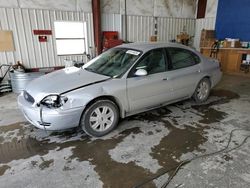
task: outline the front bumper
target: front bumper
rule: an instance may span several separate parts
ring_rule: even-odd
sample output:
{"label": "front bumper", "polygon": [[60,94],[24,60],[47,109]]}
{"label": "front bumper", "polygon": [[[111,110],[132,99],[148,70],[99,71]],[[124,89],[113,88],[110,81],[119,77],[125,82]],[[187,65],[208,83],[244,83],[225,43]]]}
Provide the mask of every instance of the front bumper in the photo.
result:
{"label": "front bumper", "polygon": [[25,117],[29,122],[35,126],[40,129],[44,129],[53,131],[62,130],[70,128],[77,127],[79,124],[82,112],[84,108],[82,107],[69,109],[65,110],[61,108],[54,109],[50,109],[45,107],[43,107],[42,112],[42,119],[44,123],[45,124],[42,124],[40,114],[40,107],[34,106],[24,98],[22,94],[18,96],[18,105]]}

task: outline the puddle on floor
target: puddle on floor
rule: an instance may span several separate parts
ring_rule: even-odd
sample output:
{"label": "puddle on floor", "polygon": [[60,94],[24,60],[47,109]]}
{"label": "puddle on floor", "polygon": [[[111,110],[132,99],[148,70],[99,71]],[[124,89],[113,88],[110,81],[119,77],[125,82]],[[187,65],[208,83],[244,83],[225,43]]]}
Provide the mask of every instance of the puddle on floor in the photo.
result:
{"label": "puddle on floor", "polygon": [[196,110],[200,110],[211,107],[211,106],[216,105],[224,104],[230,102],[230,100],[235,99],[237,99],[241,97],[238,94],[228,90],[216,89],[218,90],[212,90],[210,94],[210,97],[214,97],[212,96],[218,97],[218,100],[216,100],[212,102],[210,102],[206,104],[197,105],[193,105],[192,107],[198,109]]}
{"label": "puddle on floor", "polygon": [[39,166],[40,169],[43,170],[46,168],[49,168],[52,164],[53,166],[54,160],[53,159],[49,160],[44,160],[42,157],[42,162]]}
{"label": "puddle on floor", "polygon": [[159,161],[160,165],[166,169],[170,169],[177,165],[179,162],[178,160],[182,155],[193,151],[203,152],[205,151],[201,149],[198,147],[207,141],[208,140],[204,137],[204,133],[203,130],[209,127],[203,127],[199,126],[195,128],[193,127],[188,126],[187,125],[185,129],[180,129],[173,126],[167,121],[164,121],[166,126],[170,129],[170,133],[165,137],[163,138],[158,146],[154,147],[151,154],[153,158],[157,159]]}
{"label": "puddle on floor", "polygon": [[7,165],[3,165],[1,166],[0,167],[0,176],[2,176],[5,172],[7,170],[11,168],[11,167]]}
{"label": "puddle on floor", "polygon": [[[14,160],[22,159],[26,159],[33,156],[37,155],[42,156],[47,155],[49,151],[54,150],[60,151],[65,148],[74,147],[72,150],[72,156],[68,159],[68,163],[75,158],[80,161],[90,161],[95,167],[95,171],[99,174],[100,178],[104,183],[104,187],[119,187],[122,181],[124,187],[131,187],[139,180],[144,179],[142,178],[153,176],[149,171],[137,166],[133,163],[125,164],[119,163],[112,160],[109,154],[109,150],[112,149],[128,135],[132,133],[136,134],[140,132],[139,127],[136,128],[128,129],[120,133],[118,137],[105,140],[98,139],[93,141],[91,141],[89,137],[85,136],[86,138],[85,140],[73,141],[61,143],[50,143],[46,140],[42,141],[39,141],[34,138],[29,137],[25,139],[18,141],[14,141],[7,143],[0,144],[0,163],[5,164]],[[39,166],[36,161],[32,161],[32,166],[38,166],[41,171],[53,165],[53,159],[45,161],[43,161]],[[61,137],[65,136],[68,137],[69,135],[65,133],[54,133],[53,136],[57,135],[57,136]],[[7,168],[3,167],[1,168],[2,176]],[[69,171],[66,165],[63,169]],[[149,184],[149,187],[153,187],[153,184]],[[9,128],[12,130],[15,128]]]}
{"label": "puddle on floor", "polygon": [[219,89],[216,89],[212,90],[210,95],[213,96],[215,96],[225,98],[229,100],[233,99],[237,99],[240,98],[240,95],[232,91],[228,90]]}
{"label": "puddle on floor", "polygon": [[13,124],[6,126],[0,126],[0,131],[1,133],[5,133],[11,131],[18,130],[16,129],[21,130],[23,128],[22,124],[24,123],[20,122],[18,123]]}
{"label": "puddle on floor", "polygon": [[43,141],[39,141],[34,138],[28,137],[30,138],[23,139],[18,141],[14,139],[12,142],[8,142],[3,144],[0,144],[0,163],[6,163],[10,162],[14,160],[22,159],[26,159],[36,155],[44,156],[42,155],[48,154],[49,151],[54,149],[58,146],[51,144],[47,144],[47,142]]}
{"label": "puddle on floor", "polygon": [[[164,108],[145,113],[132,117],[137,120],[152,122],[150,121],[162,123],[169,129],[170,133],[160,141],[160,144],[152,148],[152,152],[150,154],[153,158],[157,160],[162,168],[157,171],[158,174],[167,169],[171,169],[178,165],[180,161],[179,160],[182,155],[191,152],[195,151],[200,152],[205,152],[198,147],[207,141],[206,137],[204,137],[205,133],[204,130],[210,128],[207,126],[199,126],[198,123],[196,127],[184,126],[186,128],[178,128],[174,126],[168,121],[164,118],[169,116],[170,111]],[[177,104],[180,105],[180,103]],[[143,179],[146,180],[146,178]]]}
{"label": "puddle on floor", "polygon": [[[101,140],[96,140],[87,144],[81,145],[72,150],[73,152],[72,158],[77,157],[80,161],[84,161],[90,159],[92,164],[96,165],[95,170],[99,175],[102,182],[104,182],[104,187],[133,187],[137,181],[144,179],[153,175],[149,171],[137,166],[132,162],[127,164],[119,163],[111,159],[109,154],[109,150],[115,148],[117,144],[123,140],[126,136],[133,133],[137,135],[140,131],[139,128],[132,128],[121,132],[119,138],[115,139]],[[148,187],[153,187],[153,184],[149,184]],[[88,152],[82,152],[86,150]]]}
{"label": "puddle on floor", "polygon": [[237,94],[231,91],[225,90],[212,90],[210,96],[213,96],[218,97],[218,100],[216,100],[207,104],[199,105],[194,105],[191,107],[204,115],[202,115],[203,119],[198,122],[202,123],[207,124],[219,122],[224,119],[227,114],[227,113],[211,108],[213,105],[217,105],[224,104],[230,102],[230,100],[239,98],[241,97]]}
{"label": "puddle on floor", "polygon": [[[112,160],[108,151],[114,148],[127,136],[133,133],[137,134],[141,132],[139,127],[131,128],[119,133],[116,137],[107,139],[100,139],[92,140],[83,133],[84,140],[76,140],[65,142],[49,142],[48,139],[38,140],[34,137],[27,136],[20,140],[14,139],[10,142],[4,143],[0,136],[0,164],[4,164],[0,167],[0,176],[4,174],[6,170],[10,168],[8,165],[4,165],[14,160],[22,159],[26,159],[36,155],[45,156],[50,150],[61,150],[65,148],[73,147],[72,152],[72,156],[68,159],[68,162],[75,158],[80,161],[89,161],[95,166],[94,169],[99,175],[101,180],[104,184],[104,187],[121,187],[121,182],[123,187],[132,187],[137,183],[142,181],[154,175],[150,171],[138,166],[136,166],[134,162],[130,162],[127,164],[120,163]],[[123,126],[126,126],[126,122],[140,121],[157,122],[164,124],[170,131],[168,135],[162,139],[159,145],[155,146],[150,154],[155,159],[157,159],[160,165],[165,168],[171,168],[177,164],[181,155],[195,150],[200,152],[199,146],[207,141],[204,135],[205,134],[204,129],[209,129],[209,126],[199,126],[195,127],[185,126],[185,129],[178,129],[162,117],[171,115],[171,111],[166,107],[164,107],[159,109],[133,116],[125,119]],[[202,113],[202,119],[199,123],[207,124],[220,121],[226,116],[226,113],[212,108],[211,106],[218,104],[223,104],[228,102],[232,99],[236,99],[240,97],[233,92],[222,90],[215,90],[210,94],[213,96],[219,97],[219,99],[210,103],[202,105],[192,105],[190,108],[194,109]],[[38,130],[26,126],[25,128],[19,124],[14,124],[12,125],[0,127],[0,133],[7,133],[11,131],[19,130],[19,134],[26,134],[25,129],[30,129],[30,132]],[[71,138],[79,134],[78,129],[65,132],[50,134],[60,139]],[[38,167],[39,169],[43,170],[53,165],[54,161],[52,160],[43,161]],[[152,182],[144,187],[155,187]],[[72,170],[66,166],[62,168],[66,171]],[[37,162],[33,160],[34,166],[37,166]],[[149,132],[148,135],[153,134]],[[156,131],[161,131],[160,129]]]}

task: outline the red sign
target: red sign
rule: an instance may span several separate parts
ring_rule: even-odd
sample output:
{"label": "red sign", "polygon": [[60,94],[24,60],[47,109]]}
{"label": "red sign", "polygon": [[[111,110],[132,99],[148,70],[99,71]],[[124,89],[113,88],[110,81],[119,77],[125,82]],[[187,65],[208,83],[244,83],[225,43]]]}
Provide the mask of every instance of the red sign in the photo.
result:
{"label": "red sign", "polygon": [[33,30],[34,35],[52,35],[52,30]]}
{"label": "red sign", "polygon": [[47,36],[39,36],[38,39],[39,37],[39,42],[47,42]]}

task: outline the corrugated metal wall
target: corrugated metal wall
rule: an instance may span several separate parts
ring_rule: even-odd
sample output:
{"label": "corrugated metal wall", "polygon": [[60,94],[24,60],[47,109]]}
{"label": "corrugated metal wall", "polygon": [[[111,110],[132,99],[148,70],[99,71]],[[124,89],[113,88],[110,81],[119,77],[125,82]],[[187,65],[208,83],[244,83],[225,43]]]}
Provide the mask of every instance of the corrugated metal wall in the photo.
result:
{"label": "corrugated metal wall", "polygon": [[158,40],[161,41],[167,41],[167,42],[173,39],[176,39],[176,35],[180,34],[181,32],[186,31],[190,36],[194,36],[195,30],[195,19],[181,18],[175,18],[159,17],[158,19],[157,17],[158,29]]}
{"label": "corrugated metal wall", "polygon": [[118,31],[119,33],[119,37],[122,38],[122,15],[120,14],[103,14],[101,15],[102,19],[102,30],[105,31]]}
{"label": "corrugated metal wall", "polygon": [[[4,8],[0,8],[0,29],[5,30],[12,30],[14,39],[15,48],[15,52],[0,52],[0,63],[15,63],[19,60],[23,62],[26,67],[38,67],[59,66],[63,65],[63,61],[66,57],[64,56],[57,56],[56,51],[55,40],[54,35],[48,37],[48,42],[42,43],[38,42],[38,36],[33,35],[33,29],[51,29],[54,34],[54,21],[58,20],[71,21],[86,21],[87,23],[88,46],[93,47],[93,28],[92,13],[88,13],[65,11],[42,10],[30,9],[22,9]],[[67,56],[67,60],[68,59],[79,60],[83,58],[82,56]]]}
{"label": "corrugated metal wall", "polygon": [[215,26],[216,18],[210,17],[212,18],[197,19],[196,22],[195,36],[194,41],[194,46],[198,51],[200,47],[200,38],[202,29],[206,29],[213,30],[215,29]]}
{"label": "corrugated metal wall", "polygon": [[[194,36],[195,30],[195,19],[181,18],[158,17],[157,17],[157,22],[156,20],[158,31],[158,41],[168,41],[177,37],[175,36],[184,30],[189,34],[189,35]],[[150,40],[150,36],[154,35],[154,28],[155,18],[151,16],[128,16],[127,19],[127,37],[128,41],[133,42],[143,42],[148,41]],[[124,24],[125,20],[124,15],[123,17],[123,28],[125,28]],[[125,38],[124,33],[125,33],[123,30],[123,38]]]}
{"label": "corrugated metal wall", "polygon": [[[132,42],[147,41],[148,41],[150,36],[153,35],[154,22],[154,18],[151,16],[134,16],[128,15],[127,18],[127,40]],[[125,16],[120,14],[102,14],[102,27],[103,31],[118,31],[119,33],[119,37],[123,39],[125,39]]]}
{"label": "corrugated metal wall", "polygon": [[[152,34],[153,36],[154,28],[154,18],[150,16],[127,16],[127,40],[131,42],[140,42],[149,41],[149,38]],[[123,28],[125,28],[125,18],[123,15]],[[124,34],[126,33],[124,32],[123,32]],[[124,37],[125,39],[125,36]]]}

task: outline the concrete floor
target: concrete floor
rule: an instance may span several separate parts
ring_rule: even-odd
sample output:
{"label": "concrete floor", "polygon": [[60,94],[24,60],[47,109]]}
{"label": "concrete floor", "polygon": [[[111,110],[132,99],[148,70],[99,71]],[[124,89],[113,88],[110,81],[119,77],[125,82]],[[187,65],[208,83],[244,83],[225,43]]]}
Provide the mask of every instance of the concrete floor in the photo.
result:
{"label": "concrete floor", "polygon": [[[171,105],[163,108],[138,115],[123,120],[115,131],[100,139],[89,138],[81,131],[75,130],[59,133],[47,133],[34,127],[25,121],[17,108],[15,94],[8,94],[0,97],[0,187],[85,187],[92,188],[104,187],[125,188],[132,187],[153,176],[177,165],[183,160],[199,155],[219,150],[226,146],[228,141],[230,132],[234,129],[245,128],[234,133],[230,148],[238,145],[250,132],[250,105],[250,79],[241,77],[225,75],[219,85],[212,91],[211,96],[206,104],[198,106],[190,100]],[[243,146],[233,151],[192,161],[181,168],[167,187],[188,187],[192,188],[201,187],[224,187],[243,188],[250,187],[250,140]],[[149,183],[143,187],[161,187],[171,174],[170,172]]]}

